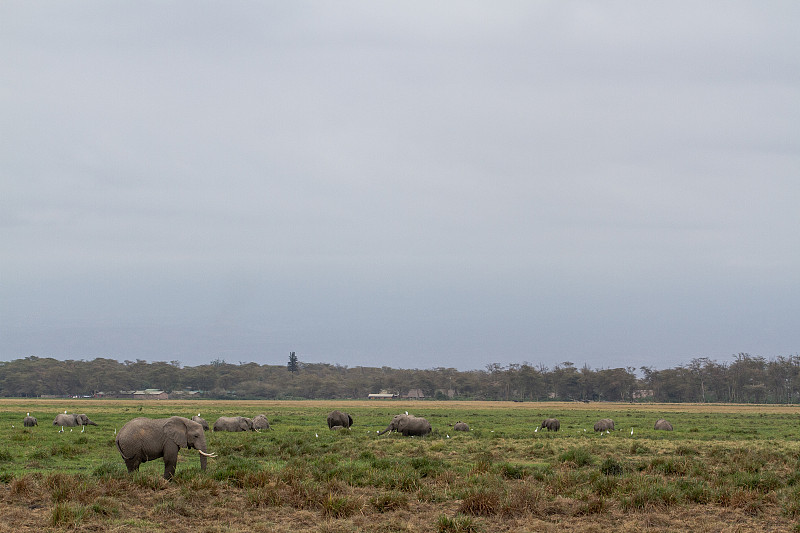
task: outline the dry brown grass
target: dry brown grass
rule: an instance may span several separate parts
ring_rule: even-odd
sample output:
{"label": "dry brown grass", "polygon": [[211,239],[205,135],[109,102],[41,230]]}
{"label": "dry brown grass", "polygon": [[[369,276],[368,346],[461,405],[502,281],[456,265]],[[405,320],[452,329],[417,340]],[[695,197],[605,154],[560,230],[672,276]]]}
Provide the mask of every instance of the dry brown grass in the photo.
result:
{"label": "dry brown grass", "polygon": [[[755,515],[750,502],[760,496],[744,491],[733,492],[728,506],[709,505],[658,507],[626,513],[616,505],[604,503],[596,498],[583,501],[558,497],[546,502],[531,484],[522,482],[503,508],[500,499],[490,493],[477,493],[462,501],[432,502],[421,501],[412,495],[398,506],[390,505],[379,510],[368,504],[372,489],[339,487],[339,493],[327,493],[317,505],[308,505],[290,498],[253,502],[252,489],[236,488],[226,484],[206,481],[203,486],[168,484],[146,489],[127,480],[100,480],[90,489],[78,489],[61,498],[59,505],[83,513],[80,520],[53,526],[54,495],[63,479],[27,476],[0,488],[0,530],[18,533],[49,531],[99,531],[141,533],[157,531],[174,532],[237,532],[241,531],[300,532],[398,531],[437,532],[437,518],[443,515],[452,517],[465,512],[474,515],[474,523],[483,531],[511,532],[526,531],[685,531],[718,532],[753,531],[794,531],[796,525],[787,521],[773,502],[761,502]],[[339,497],[344,505],[330,504]]]}

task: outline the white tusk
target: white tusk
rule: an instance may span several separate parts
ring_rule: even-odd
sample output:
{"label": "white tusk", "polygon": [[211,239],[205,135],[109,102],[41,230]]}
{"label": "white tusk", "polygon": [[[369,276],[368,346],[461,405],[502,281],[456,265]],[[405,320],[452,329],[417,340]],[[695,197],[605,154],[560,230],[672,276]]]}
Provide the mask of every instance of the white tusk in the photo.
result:
{"label": "white tusk", "polygon": [[213,458],[217,457],[216,453],[208,453],[201,451],[203,450],[198,450],[199,453],[204,456]]}

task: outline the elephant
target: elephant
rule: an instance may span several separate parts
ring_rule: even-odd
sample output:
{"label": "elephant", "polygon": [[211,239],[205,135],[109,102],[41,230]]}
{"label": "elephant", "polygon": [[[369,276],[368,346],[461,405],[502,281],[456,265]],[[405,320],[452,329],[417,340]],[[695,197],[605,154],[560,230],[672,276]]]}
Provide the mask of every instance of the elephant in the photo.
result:
{"label": "elephant", "polygon": [[655,430],[658,430],[673,431],[673,427],[670,422],[662,418],[662,419],[657,420],[654,427]]}
{"label": "elephant", "polygon": [[614,423],[612,419],[604,418],[606,419],[602,419],[595,423],[594,427],[594,431],[598,432],[599,431],[608,431],[614,429]]}
{"label": "elephant", "polygon": [[199,450],[201,470],[205,470],[208,457],[216,457],[216,454],[206,452],[206,445],[205,434],[201,424],[183,417],[174,416],[169,418],[159,419],[152,419],[144,417],[136,418],[128,422],[121,428],[116,437],[116,444],[129,472],[137,471],[140,464],[147,461],[163,457],[164,463],[164,478],[169,480],[174,476],[179,448],[193,448]]}
{"label": "elephant", "polygon": [[327,417],[327,424],[330,429],[332,429],[336,426],[340,426],[343,428],[348,428],[352,426],[353,422],[352,416],[348,414],[338,410],[333,410]]}
{"label": "elephant", "polygon": [[405,414],[401,414],[394,417],[386,429],[378,433],[380,435],[392,431],[396,431],[400,433],[404,436],[424,436],[430,433],[432,429],[430,423],[424,418]]}
{"label": "elephant", "polygon": [[263,429],[271,429],[267,418],[265,414],[260,414],[253,418],[252,423],[253,429],[257,431]]}
{"label": "elephant", "polygon": [[199,412],[198,415],[192,417],[191,420],[201,424],[205,432],[209,430],[209,426],[206,420],[200,417]]}
{"label": "elephant", "polygon": [[553,418],[547,418],[541,423],[541,428],[545,428],[549,431],[559,431],[560,427],[560,420]]}
{"label": "elephant", "polygon": [[238,416],[236,417],[219,417],[215,422],[213,426],[214,432],[221,431],[233,432],[244,431],[253,431],[253,420],[246,417]]}
{"label": "elephant", "polygon": [[452,428],[456,431],[469,431],[470,429],[468,425],[466,423],[459,421]]}
{"label": "elephant", "polygon": [[38,422],[36,418],[29,415],[24,418],[23,423],[24,427],[29,427],[38,426]]}
{"label": "elephant", "polygon": [[56,416],[52,424],[56,426],[70,427],[92,425],[98,425],[92,421],[84,414],[68,414],[64,413]]}

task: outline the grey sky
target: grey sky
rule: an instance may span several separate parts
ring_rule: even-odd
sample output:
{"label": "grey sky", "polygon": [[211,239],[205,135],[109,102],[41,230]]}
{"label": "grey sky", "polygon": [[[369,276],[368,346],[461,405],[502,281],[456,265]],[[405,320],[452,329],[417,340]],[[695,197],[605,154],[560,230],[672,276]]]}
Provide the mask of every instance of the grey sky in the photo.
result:
{"label": "grey sky", "polygon": [[29,357],[179,360],[190,366],[218,358],[284,365],[292,349],[302,361],[374,366],[482,368],[490,362],[669,367],[703,356],[723,360],[740,351],[767,357],[797,354],[800,345],[800,5],[796,2],[263,2],[4,2],[0,9],[0,360]]}

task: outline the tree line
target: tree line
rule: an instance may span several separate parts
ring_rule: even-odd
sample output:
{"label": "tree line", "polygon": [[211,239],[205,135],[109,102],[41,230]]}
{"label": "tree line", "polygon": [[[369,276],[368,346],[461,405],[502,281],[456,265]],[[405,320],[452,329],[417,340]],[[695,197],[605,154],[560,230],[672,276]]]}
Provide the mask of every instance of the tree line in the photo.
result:
{"label": "tree line", "polygon": [[549,368],[543,365],[494,363],[481,370],[460,371],[454,368],[398,369],[387,367],[351,367],[322,363],[302,363],[295,358],[287,365],[263,365],[252,362],[233,364],[220,360],[197,366],[183,366],[178,362],[118,361],[106,358],[62,361],[50,358],[30,357],[0,363],[0,397],[93,396],[101,392],[111,394],[129,390],[158,389],[174,394],[191,390],[206,398],[269,399],[358,399],[383,391],[404,395],[410,390],[421,391],[425,398],[522,401],[564,400],[589,401],[726,402],[749,403],[797,403],[800,399],[800,355],[770,359],[739,352],[729,363],[705,358],[692,359],[689,364],[662,370],[646,367],[604,368],[577,367],[569,360]]}

